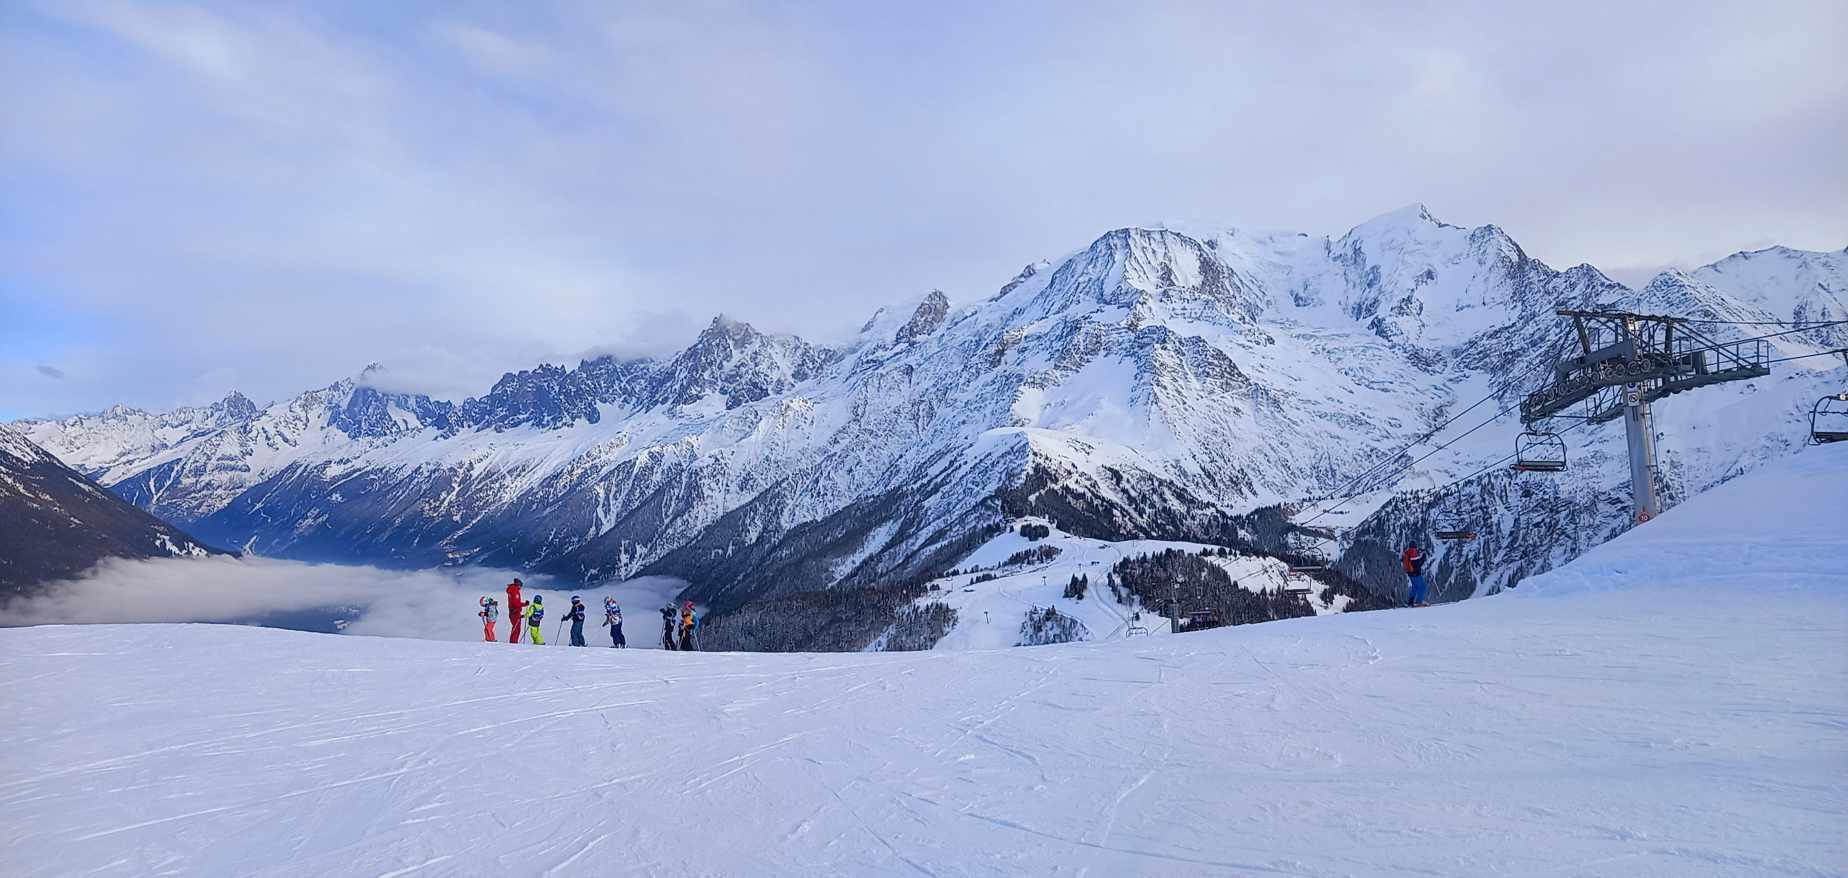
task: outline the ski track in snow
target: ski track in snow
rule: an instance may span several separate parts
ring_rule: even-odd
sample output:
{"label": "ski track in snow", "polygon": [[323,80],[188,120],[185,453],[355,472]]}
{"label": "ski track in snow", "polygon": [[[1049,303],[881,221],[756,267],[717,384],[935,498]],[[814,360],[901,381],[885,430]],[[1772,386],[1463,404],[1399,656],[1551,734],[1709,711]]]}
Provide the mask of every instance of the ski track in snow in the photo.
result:
{"label": "ski track in snow", "polygon": [[[164,861],[189,874],[611,874],[1174,874],[1839,874],[1848,724],[1841,645],[1848,618],[1837,593],[1778,600],[1642,589],[1557,599],[1493,599],[1434,609],[1299,620],[1170,638],[1009,651],[828,658],[697,654],[468,646],[199,626],[68,627],[4,631],[8,671],[56,664],[62,672],[15,688],[0,807],[7,875],[145,874]],[[304,685],[278,672],[301,663],[361,661],[390,673]],[[103,636],[161,661],[134,667],[102,657],[44,655]],[[510,698],[453,698],[455,689],[507,688]],[[532,680],[540,671],[583,681],[577,692]],[[606,703],[595,696],[614,687],[646,696]],[[72,691],[103,709],[72,711]]]}
{"label": "ski track in snow", "polygon": [[434,642],[197,625],[63,626],[0,630],[0,688],[9,699],[0,767],[0,873],[10,876],[183,874],[292,875],[1172,875],[1823,876],[1848,874],[1848,543],[1844,448],[1809,452],[1708,493],[1513,593],[1433,608],[1307,618],[1191,634],[1021,649],[837,655],[697,654]]}

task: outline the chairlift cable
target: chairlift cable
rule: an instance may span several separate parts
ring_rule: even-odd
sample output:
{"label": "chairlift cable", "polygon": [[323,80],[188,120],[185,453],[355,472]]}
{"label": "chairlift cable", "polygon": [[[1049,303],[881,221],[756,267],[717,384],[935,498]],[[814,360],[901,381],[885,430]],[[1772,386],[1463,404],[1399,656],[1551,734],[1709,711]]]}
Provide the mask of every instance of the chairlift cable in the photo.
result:
{"label": "chairlift cable", "polygon": [[[1498,469],[1515,458],[1518,454],[1510,453],[1499,458],[1478,470],[1446,484],[1432,488],[1432,493],[1439,494],[1449,491],[1473,479]],[[1306,547],[1311,550],[1317,549],[1324,545],[1336,542],[1333,536],[1322,538]],[[1583,421],[1560,431],[1554,435],[1562,436],[1588,425],[1590,421]]]}
{"label": "chairlift cable", "polygon": [[[1367,480],[1378,476],[1381,469],[1411,448],[1429,439],[1491,398],[1495,397],[1518,382],[1517,378],[1507,382],[1415,441],[1395,451],[1343,487],[1345,491]],[[1517,402],[1416,459],[1388,473],[1387,478],[1399,475],[1520,406]],[[1795,328],[1753,337],[1726,341],[1710,349],[1848,324],[1848,319],[1800,325]],[[1513,454],[1505,455],[1484,468],[1433,490],[1439,493],[1477,477],[1518,457],[1518,451]],[[1770,360],[1765,365],[1822,356],[1838,356],[1848,352],[1848,347]],[[1328,514],[1342,503],[1360,495],[1355,493],[1343,495],[1334,503],[1299,523],[1302,528]],[[1783,325],[1792,325],[1795,321],[1722,321],[1689,319],[1684,322]],[[1593,423],[1588,417],[1553,435],[1560,436]],[[1336,541],[1333,536],[1320,539],[1307,547],[1313,550]],[[1569,344],[1571,336],[1566,332],[1563,342]]]}
{"label": "chairlift cable", "polygon": [[1823,356],[1837,356],[1848,353],[1848,348],[1837,349],[1787,357],[1767,361],[1767,365],[1777,363]]}
{"label": "chairlift cable", "polygon": [[1827,323],[1817,323],[1810,321],[1782,321],[1778,320],[1760,321],[1746,321],[1694,318],[1679,318],[1681,322],[1692,323],[1724,325],[1756,325],[1793,326],[1813,328],[1821,326],[1832,325]]}
{"label": "chairlift cable", "polygon": [[[1413,448],[1428,441],[1484,403],[1497,397],[1520,382],[1526,376],[1516,376],[1506,381],[1481,398],[1416,439],[1387,455],[1342,487],[1335,501],[1297,525],[1305,526],[1335,510],[1342,503],[1367,492],[1345,493],[1379,475],[1382,469]],[[1497,412],[1495,416],[1410,463],[1390,472],[1387,476],[1396,476],[1464,437],[1520,406],[1518,402]],[[1557,359],[1561,349],[1571,343],[1572,333],[1562,331],[1553,359]]]}
{"label": "chairlift cable", "polygon": [[1787,335],[1848,324],[1848,319],[1844,319],[1807,325],[1797,328],[1751,337],[1722,341],[1706,347],[1684,350],[1678,353],[1685,354],[1700,350],[1713,350],[1742,343],[1770,339]]}

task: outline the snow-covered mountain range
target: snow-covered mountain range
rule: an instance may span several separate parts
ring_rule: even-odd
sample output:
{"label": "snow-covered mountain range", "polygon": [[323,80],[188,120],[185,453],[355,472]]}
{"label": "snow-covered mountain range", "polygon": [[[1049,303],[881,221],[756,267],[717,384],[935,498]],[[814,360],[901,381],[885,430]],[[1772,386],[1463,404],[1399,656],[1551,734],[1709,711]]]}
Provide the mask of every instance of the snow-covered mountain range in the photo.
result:
{"label": "snow-covered mountain range", "polygon": [[[1228,540],[1240,535],[1241,512],[1325,497],[1493,389],[1500,409],[1542,380],[1568,335],[1554,308],[1602,305],[1720,321],[1833,320],[1848,315],[1848,253],[1774,249],[1742,254],[1630,290],[1586,264],[1559,271],[1528,256],[1501,228],[1449,226],[1416,205],[1373,219],[1336,238],[1240,230],[1115,229],[1065,257],[1029,264],[991,296],[962,306],[933,291],[909,308],[879,311],[844,344],[820,345],[721,317],[671,359],[598,359],[507,374],[482,396],[455,403],[383,390],[380,369],[262,407],[235,393],[210,406],[155,413],[127,409],[15,426],[56,455],[139,505],[208,539],[272,555],[408,565],[484,563],[598,580],[655,572],[687,577],[691,596],[727,607],[766,593],[932,575],[967,553],[1004,517],[1039,513],[1087,537]],[[1316,523],[1341,525],[1340,565],[1382,589],[1393,586],[1387,547],[1428,533],[1437,507],[1468,512],[1483,538],[1436,558],[1441,592],[1453,598],[1551,568],[1624,528],[1622,438],[1615,426],[1573,431],[1573,470],[1549,481],[1492,470],[1441,499],[1429,491],[1506,454],[1518,429],[1510,415]],[[1794,448],[1801,412],[1844,380],[1840,360],[1817,358],[1778,365],[1770,378],[1680,395],[1658,406],[1666,489],[1673,501]],[[1846,326],[1773,338],[1775,357],[1813,353],[1844,343]],[[1710,335],[1739,338],[1762,328],[1708,325]],[[1493,411],[1485,404],[1437,443]]]}

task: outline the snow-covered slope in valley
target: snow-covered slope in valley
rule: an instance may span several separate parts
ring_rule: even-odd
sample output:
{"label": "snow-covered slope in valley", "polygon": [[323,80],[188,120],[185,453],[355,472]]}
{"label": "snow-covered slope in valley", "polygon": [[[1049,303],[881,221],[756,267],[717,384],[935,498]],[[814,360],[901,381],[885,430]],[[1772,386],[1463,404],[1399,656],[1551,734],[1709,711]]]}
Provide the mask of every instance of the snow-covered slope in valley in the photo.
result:
{"label": "snow-covered slope in valley", "polygon": [[0,602],[35,595],[49,582],[76,576],[105,558],[191,558],[209,555],[211,551],[183,532],[126,503],[12,429],[0,425]]}
{"label": "snow-covered slope in valley", "polygon": [[[1072,533],[1105,540],[1159,538],[1227,544],[1251,537],[1234,517],[1259,507],[1325,496],[1492,390],[1498,394],[1458,427],[1513,401],[1541,378],[1568,338],[1554,308],[1608,304],[1730,320],[1836,316],[1848,252],[1762,251],[1630,291],[1587,265],[1558,271],[1529,256],[1497,226],[1450,226],[1414,204],[1332,237],[1236,230],[1115,229],[1061,259],[1032,263],[991,296],[959,307],[940,291],[875,315],[855,338],[826,347],[719,317],[679,354],[661,360],[601,358],[508,374],[483,396],[455,404],[375,389],[370,373],[260,409],[236,396],[214,407],[161,414],[123,412],[19,425],[30,436],[129,499],[210,539],[280,556],[414,566],[476,562],[597,581],[649,572],[687,578],[693,597],[725,609],[777,591],[912,581],[946,571],[1007,518],[1044,516]],[[1534,493],[1497,476],[1467,486],[1491,535],[1439,567],[1440,593],[1454,597],[1552,567],[1627,526],[1615,498],[1624,478],[1609,429],[1574,437],[1575,472],[1549,507],[1529,511],[1511,497]],[[1669,493],[1683,498],[1790,450],[1800,403],[1843,373],[1815,360],[1781,365],[1773,379],[1678,396],[1660,409]],[[1428,529],[1431,499],[1412,492],[1460,477],[1507,453],[1516,427],[1509,420],[1473,435],[1366,501],[1383,512],[1343,546],[1342,568],[1382,589],[1392,585],[1384,547]],[[1816,352],[1832,343],[1826,330],[1772,340],[1778,357]],[[1729,405],[1752,420],[1711,420]]]}
{"label": "snow-covered slope in valley", "polygon": [[1848,724],[1848,531],[1848,447],[1810,449],[1711,491],[1512,594],[1436,608],[1355,614],[1162,637],[1012,650],[846,655],[690,654],[372,639],[217,626],[81,626],[0,630],[0,660],[10,707],[7,747],[0,749],[0,871],[14,876],[184,874],[688,874],[786,876],[849,874],[1529,875],[1654,876],[1829,875],[1845,862],[1842,728]]}
{"label": "snow-covered slope in valley", "polygon": [[[1076,639],[1101,641],[1170,634],[1166,601],[1146,605],[1125,589],[1113,593],[1109,580],[1118,562],[1168,551],[1196,554],[1226,552],[1226,557],[1211,557],[1210,563],[1225,571],[1236,586],[1254,593],[1277,596],[1286,588],[1285,563],[1270,557],[1232,554],[1221,547],[1197,543],[1156,540],[1101,541],[1050,529],[1048,537],[1030,540],[1014,529],[996,536],[959,561],[951,575],[932,580],[915,603],[922,608],[937,603],[957,612],[956,622],[933,647],[937,649],[991,649],[1022,645],[1021,626],[1026,615],[1049,608],[1080,625]],[[1325,597],[1320,583],[1301,599],[1301,615],[1320,615],[1343,611],[1351,599],[1337,593]],[[1191,586],[1175,611],[1183,616],[1204,602]],[[1065,596],[1072,578],[1083,577],[1087,587],[1082,597]],[[1048,553],[1044,561],[1031,553]]]}

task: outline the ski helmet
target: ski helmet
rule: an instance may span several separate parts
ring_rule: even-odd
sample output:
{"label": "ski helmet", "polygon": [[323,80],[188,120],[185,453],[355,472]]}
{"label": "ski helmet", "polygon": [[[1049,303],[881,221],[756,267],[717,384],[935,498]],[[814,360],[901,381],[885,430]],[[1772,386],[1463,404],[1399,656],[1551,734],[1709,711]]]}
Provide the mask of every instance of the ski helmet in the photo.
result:
{"label": "ski helmet", "polygon": [[516,586],[523,586],[522,580],[516,577],[512,580],[512,584]]}
{"label": "ski helmet", "polygon": [[543,595],[535,595],[533,599],[533,603],[538,604],[543,604]]}
{"label": "ski helmet", "polygon": [[581,596],[577,595],[572,595],[570,599],[573,604],[582,603]]}
{"label": "ski helmet", "polygon": [[479,600],[479,605],[484,607],[491,603],[492,599],[486,596],[482,596]]}

